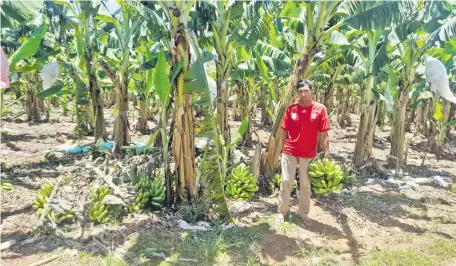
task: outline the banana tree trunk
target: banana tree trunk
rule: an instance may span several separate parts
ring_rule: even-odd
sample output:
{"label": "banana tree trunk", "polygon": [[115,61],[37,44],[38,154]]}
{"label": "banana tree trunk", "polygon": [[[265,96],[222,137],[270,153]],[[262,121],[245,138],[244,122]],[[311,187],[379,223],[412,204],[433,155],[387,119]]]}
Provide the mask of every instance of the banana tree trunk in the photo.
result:
{"label": "banana tree trunk", "polygon": [[[248,83],[245,83],[243,86],[239,87],[240,91],[239,94],[240,98],[239,100],[241,120],[242,119],[250,116],[251,108],[250,96],[249,91],[250,89]],[[242,138],[242,142],[243,142],[245,146],[250,146],[252,141],[251,122],[249,118],[248,126],[247,129]]]}
{"label": "banana tree trunk", "polygon": [[[128,120],[128,80],[127,71],[126,67],[122,67],[119,80],[121,86],[116,86],[116,103],[117,111],[115,123],[115,140],[114,153],[122,154],[122,146],[127,146],[130,141],[129,125]],[[124,50],[123,60],[129,60],[129,50]]]}
{"label": "banana tree trunk", "polygon": [[266,150],[262,153],[261,158],[260,168],[263,174],[267,178],[271,178],[275,174],[275,170],[282,150],[283,142],[283,131],[280,127],[285,110],[288,106],[296,100],[296,84],[299,78],[305,77],[310,66],[317,51],[315,48],[304,54],[296,61],[285,95],[279,105],[277,116],[274,122],[273,128],[267,144]]}
{"label": "banana tree trunk", "polygon": [[147,126],[148,116],[148,105],[146,101],[144,100],[140,100],[139,107],[139,113],[138,120],[136,124],[136,130],[144,134],[147,134],[148,130],[148,124]]}
{"label": "banana tree trunk", "polygon": [[235,81],[234,89],[234,93],[237,97],[237,99],[233,101],[233,116],[234,116],[233,120],[236,121],[241,121],[241,114],[240,107],[241,109],[240,100],[240,94],[241,86],[238,80]]}
{"label": "banana tree trunk", "polygon": [[262,88],[261,88],[259,100],[259,107],[261,110],[261,124],[267,126],[271,125],[272,123],[266,108],[267,106],[267,105],[264,92],[265,90]]}
{"label": "banana tree trunk", "polygon": [[415,119],[416,115],[416,108],[411,108],[407,113],[406,118],[407,116],[405,130],[407,132],[411,132],[412,130],[412,123]]}
{"label": "banana tree trunk", "polygon": [[116,93],[114,88],[113,90],[104,94],[104,103],[107,108],[111,108],[116,102]]}
{"label": "banana tree trunk", "polygon": [[429,99],[425,101],[423,105],[423,117],[421,131],[419,131],[429,139],[430,137],[430,126],[429,121],[431,121],[432,117],[430,109],[431,107],[431,100]]}
{"label": "banana tree trunk", "polygon": [[324,96],[324,104],[327,110],[328,116],[331,113],[332,109],[333,94],[333,90],[332,87],[329,87],[327,91],[325,91]]}
{"label": "banana tree trunk", "polygon": [[373,145],[373,141],[375,134],[375,126],[377,122],[378,116],[378,107],[377,103],[374,101],[372,101],[369,110],[369,121],[368,126],[367,141],[365,150],[367,153],[369,157],[373,157],[373,149],[372,151]]}
{"label": "banana tree trunk", "polygon": [[[175,104],[174,116],[175,122],[175,131],[172,145],[172,149],[176,165],[176,175],[177,179],[176,186],[176,200],[180,201],[184,200],[191,201],[195,199],[196,195],[195,163],[194,140],[194,118],[191,107],[193,96],[190,94],[184,94],[184,75],[189,66],[190,54],[190,50],[189,37],[182,19],[180,12],[171,12],[172,17],[171,20],[171,52],[173,60],[173,68],[177,66],[179,62],[183,59],[183,65],[174,82]],[[220,84],[220,89],[226,90],[226,79],[224,84]],[[222,104],[218,102],[218,106],[226,109],[226,101]],[[224,95],[225,92],[219,91]]]}
{"label": "banana tree trunk", "polygon": [[90,126],[89,119],[87,111],[84,106],[79,105],[75,103],[74,104],[74,112],[76,116],[76,126],[75,131],[76,133],[79,137],[88,135],[89,133],[89,128]]}
{"label": "banana tree trunk", "polygon": [[355,150],[354,158],[355,166],[360,167],[363,165],[366,153],[366,147],[369,140],[368,138],[369,128],[369,124],[373,118],[372,114],[371,101],[371,93],[373,86],[374,80],[374,76],[370,75],[367,79],[365,89],[363,93],[360,109],[361,113],[361,117],[359,126],[358,133]]}
{"label": "banana tree trunk", "polygon": [[385,103],[382,101],[380,101],[379,104],[378,109],[379,107],[378,114],[378,122],[377,124],[381,127],[383,127],[385,125],[386,109]]}
{"label": "banana tree trunk", "polygon": [[424,104],[421,102],[420,102],[417,107],[417,110],[414,122],[415,122],[415,131],[416,133],[420,133],[421,132],[422,124],[424,113]]}
{"label": "banana tree trunk", "polygon": [[228,96],[227,75],[227,71],[223,69],[228,69],[223,65],[227,63],[223,59],[222,62],[216,64],[216,70],[217,102],[217,108],[218,120],[221,132],[221,136],[222,135],[226,143],[230,143],[230,134],[228,124]]}
{"label": "banana tree trunk", "polygon": [[46,117],[46,122],[49,122],[50,120],[51,103],[51,100],[44,100],[46,107],[46,113],[45,111]]}
{"label": "banana tree trunk", "polygon": [[233,120],[236,121],[241,121],[241,106],[239,102],[241,90],[240,86],[239,81],[236,80],[234,83],[234,88],[233,93],[236,94],[236,100],[233,101]]}
{"label": "banana tree trunk", "polygon": [[103,110],[103,106],[102,95],[101,90],[98,85],[97,78],[93,64],[92,55],[87,53],[85,58],[89,81],[89,87],[91,98],[92,106],[92,110],[95,117],[95,123],[94,133],[95,141],[101,138],[106,140],[107,136],[104,115]]}
{"label": "banana tree trunk", "polygon": [[342,104],[342,107],[341,114],[340,114],[338,123],[340,127],[344,128],[349,125],[350,125],[351,120],[350,122],[349,110],[350,100],[351,95],[349,87],[348,89],[345,89],[342,95],[343,95],[341,106]]}
{"label": "banana tree trunk", "polygon": [[409,101],[408,90],[404,89],[400,91],[400,95],[396,104],[395,109],[391,131],[391,147],[390,154],[398,159],[398,164],[401,165],[403,160],[405,144],[405,127],[407,106]]}
{"label": "banana tree trunk", "polygon": [[[456,111],[456,104],[451,104],[451,106],[449,114],[448,122],[453,120],[455,119]],[[446,134],[446,138],[449,138],[450,137],[450,133],[451,133],[452,126],[447,126]]]}
{"label": "banana tree trunk", "polygon": [[[22,85],[25,87],[26,95],[26,111],[28,118],[29,121],[33,122],[37,122],[41,120],[40,107],[40,100],[36,97],[37,91],[34,82],[29,82],[29,83]],[[33,76],[28,76],[32,78],[33,80]]]}

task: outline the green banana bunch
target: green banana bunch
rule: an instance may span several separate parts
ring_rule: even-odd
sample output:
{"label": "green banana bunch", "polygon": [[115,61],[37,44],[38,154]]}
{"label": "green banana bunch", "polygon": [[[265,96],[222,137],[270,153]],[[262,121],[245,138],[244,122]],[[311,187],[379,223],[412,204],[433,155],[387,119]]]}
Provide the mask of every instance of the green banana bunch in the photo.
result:
{"label": "green banana bunch", "polygon": [[47,218],[54,223],[60,223],[66,221],[72,221],[76,218],[73,210],[60,211],[56,212],[51,208],[48,208],[45,212],[44,208],[48,201],[51,194],[54,189],[54,185],[50,182],[46,180],[46,183],[42,186],[37,195],[32,206],[32,207],[36,212],[37,217],[39,218],[43,215],[46,215]]}
{"label": "green banana bunch", "polygon": [[1,189],[4,190],[9,191],[13,189],[14,188],[12,184],[9,182],[12,182],[8,179],[0,179],[1,185]]}
{"label": "green banana bunch", "polygon": [[334,161],[330,161],[326,159],[324,160],[315,160],[309,164],[309,172],[308,172],[313,191],[317,194],[327,196],[330,192],[342,190],[342,184],[341,182],[344,178],[344,174],[340,166]]}
{"label": "green banana bunch", "polygon": [[[54,188],[54,185],[48,181],[46,181],[39,191],[32,206],[33,209],[36,210],[43,209],[44,207],[47,203],[48,199],[52,192]],[[40,214],[39,216],[37,211],[37,215],[39,218]]]}
{"label": "green banana bunch", "polygon": [[271,180],[270,184],[269,182],[270,188],[270,190],[273,194],[276,190],[280,190],[281,182],[281,176],[280,174],[276,174]]}
{"label": "green banana bunch", "polygon": [[138,193],[133,203],[129,206],[124,208],[124,212],[132,212],[139,211],[147,206],[148,202],[154,208],[162,208],[165,197],[165,192],[164,183],[158,180],[158,176],[154,181],[151,176],[147,173],[138,173],[139,181],[135,187]]}
{"label": "green banana bunch", "polygon": [[150,195],[149,191],[151,187],[152,183],[149,177],[145,176],[141,177],[139,182],[137,183],[135,188],[138,193],[133,203],[129,206],[124,208],[125,212],[130,212],[138,211],[144,208],[147,203],[148,203]]}
{"label": "green banana bunch", "polygon": [[43,208],[39,208],[36,213],[38,218],[42,216],[42,215],[46,215],[47,218],[53,222],[57,224],[61,223],[65,221],[72,221],[75,219],[75,215],[73,210],[62,211],[56,212],[51,209],[47,209],[45,212]]}
{"label": "green banana bunch", "polygon": [[107,188],[103,186],[99,186],[95,192],[94,192],[92,187],[89,188],[89,193],[93,201],[102,201],[106,195],[112,195],[112,191],[113,192],[111,188]]}
{"label": "green banana bunch", "polygon": [[159,209],[163,207],[163,205],[165,198],[165,191],[164,182],[160,180],[154,180],[151,189],[149,190],[150,198],[150,203],[152,207],[153,208],[157,208]]}
{"label": "green banana bunch", "polygon": [[254,195],[259,188],[256,182],[256,177],[252,174],[250,169],[243,164],[239,164],[230,174],[229,179],[226,185],[226,193],[231,196],[235,199],[248,199]]}
{"label": "green banana bunch", "polygon": [[280,174],[276,174],[273,178],[273,183],[275,186],[275,187],[280,189],[281,183],[281,176]]}
{"label": "green banana bunch", "polygon": [[94,205],[90,207],[89,211],[89,215],[88,217],[90,221],[96,221],[100,223],[108,223],[111,221],[109,213],[109,208],[110,207],[105,204],[101,204],[101,202],[97,201]]}
{"label": "green banana bunch", "polygon": [[90,221],[96,221],[100,223],[108,223],[114,221],[116,216],[113,210],[111,210],[110,206],[106,204],[101,204],[106,195],[112,195],[112,189],[108,188],[101,186],[94,192],[92,188],[88,188],[94,203],[89,209],[89,215],[88,217]]}

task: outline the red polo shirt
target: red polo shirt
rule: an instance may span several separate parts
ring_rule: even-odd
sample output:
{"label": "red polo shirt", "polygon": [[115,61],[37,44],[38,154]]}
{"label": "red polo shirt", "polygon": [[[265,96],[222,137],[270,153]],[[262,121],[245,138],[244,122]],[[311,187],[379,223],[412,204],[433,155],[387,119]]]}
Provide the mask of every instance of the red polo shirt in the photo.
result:
{"label": "red polo shirt", "polygon": [[306,107],[300,106],[297,102],[287,107],[280,127],[288,132],[288,136],[285,136],[286,138],[283,149],[283,153],[296,157],[303,158],[314,158],[317,156],[318,134],[320,132],[325,132],[330,130],[330,122],[326,112],[325,106],[319,103],[314,102],[312,105]]}

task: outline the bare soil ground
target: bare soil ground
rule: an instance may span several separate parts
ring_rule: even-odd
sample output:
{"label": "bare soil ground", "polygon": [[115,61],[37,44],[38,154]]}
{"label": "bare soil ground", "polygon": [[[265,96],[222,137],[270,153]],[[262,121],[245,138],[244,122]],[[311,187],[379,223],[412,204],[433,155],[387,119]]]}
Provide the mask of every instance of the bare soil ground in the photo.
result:
{"label": "bare soil ground", "polygon": [[[1,265],[28,265],[55,255],[60,255],[46,265],[249,265],[456,265],[456,195],[449,190],[433,184],[423,184],[414,189],[399,190],[378,179],[376,173],[363,173],[356,187],[325,198],[313,198],[311,211],[312,225],[305,227],[296,214],[296,199],[292,200],[291,213],[284,223],[276,223],[274,218],[277,204],[277,196],[258,196],[247,202],[233,202],[231,206],[236,226],[226,230],[212,224],[214,230],[204,232],[182,231],[177,226],[175,221],[181,217],[169,211],[129,215],[117,224],[91,226],[85,233],[84,241],[78,242],[73,239],[80,233],[77,224],[67,225],[35,235],[32,229],[37,219],[31,207],[36,193],[45,180],[55,181],[60,175],[65,177],[65,186],[71,195],[78,195],[85,187],[79,185],[91,174],[85,169],[86,155],[62,155],[57,160],[49,162],[43,159],[43,152],[77,140],[84,144],[93,143],[94,139],[89,137],[78,140],[73,132],[75,124],[69,115],[63,115],[60,109],[55,108],[51,114],[50,122],[31,124],[20,118],[10,122],[7,117],[3,126],[1,144],[2,176],[10,178],[15,190],[1,192],[1,242],[15,240],[19,242],[37,236],[36,242],[29,244],[17,244],[1,252]],[[425,140],[415,138],[410,146],[407,166],[404,170],[404,175],[414,178],[431,177],[438,175],[449,178],[456,184],[456,166],[455,162],[456,137],[452,136],[443,159],[437,160],[434,155],[428,153]],[[331,151],[333,158],[348,164],[352,157],[356,139],[357,117],[352,113],[353,126],[343,129],[333,126],[331,133]],[[388,135],[389,128],[377,128],[373,155],[383,164],[389,151]],[[264,145],[268,136],[268,129],[260,124],[258,118],[254,123],[254,140]],[[168,260],[149,257],[151,251],[164,253]],[[146,142],[149,136],[135,133],[131,139]],[[108,132],[112,131],[112,111],[105,111],[109,125]],[[245,154],[251,155],[254,148],[242,148]],[[22,111],[22,106],[13,106],[12,113]],[[425,152],[427,154],[424,166],[420,166]],[[239,122],[231,122],[232,128],[236,128]],[[9,94],[6,100],[12,102]],[[196,262],[181,259],[195,259]]]}

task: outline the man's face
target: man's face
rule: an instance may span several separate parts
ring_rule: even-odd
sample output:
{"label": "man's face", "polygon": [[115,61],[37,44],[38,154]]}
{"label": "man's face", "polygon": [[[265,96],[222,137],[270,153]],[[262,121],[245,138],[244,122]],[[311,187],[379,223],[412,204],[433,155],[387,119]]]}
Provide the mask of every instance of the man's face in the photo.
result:
{"label": "man's face", "polygon": [[298,93],[298,97],[300,101],[311,101],[313,97],[313,93],[312,89],[310,89],[308,85],[304,85],[303,87],[298,88],[297,93]]}

